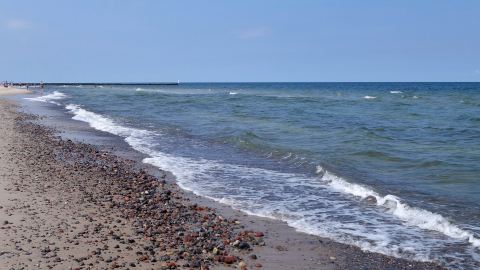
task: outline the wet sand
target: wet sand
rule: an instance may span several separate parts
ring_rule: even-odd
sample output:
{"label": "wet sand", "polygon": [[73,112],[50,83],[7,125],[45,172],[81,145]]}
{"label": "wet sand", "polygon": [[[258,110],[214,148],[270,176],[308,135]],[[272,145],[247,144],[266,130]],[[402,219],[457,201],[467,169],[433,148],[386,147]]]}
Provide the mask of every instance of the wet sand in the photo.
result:
{"label": "wet sand", "polygon": [[363,252],[358,248],[318,237],[296,232],[284,223],[279,221],[249,216],[228,207],[183,191],[167,178],[167,173],[114,154],[98,146],[62,139],[51,129],[38,124],[35,116],[22,113],[14,102],[0,99],[0,214],[0,269],[139,269],[228,269],[232,267],[240,269],[443,269],[434,264],[408,261],[370,252]]}

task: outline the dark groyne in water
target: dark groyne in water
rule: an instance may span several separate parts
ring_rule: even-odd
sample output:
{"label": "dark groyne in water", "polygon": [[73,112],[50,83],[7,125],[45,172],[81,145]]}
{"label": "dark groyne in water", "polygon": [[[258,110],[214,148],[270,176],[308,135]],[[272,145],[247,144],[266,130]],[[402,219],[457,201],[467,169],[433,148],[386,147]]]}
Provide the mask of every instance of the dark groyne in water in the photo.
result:
{"label": "dark groyne in water", "polygon": [[[139,83],[98,83],[92,82],[78,83],[71,82],[67,83],[61,82],[54,82],[50,83],[43,83],[43,85],[48,86],[103,86],[107,85],[116,86],[145,86],[166,85],[178,85],[181,83],[177,82],[161,82]],[[14,86],[38,86],[42,85],[42,83],[34,82],[36,83],[30,82],[26,83],[13,83]]]}

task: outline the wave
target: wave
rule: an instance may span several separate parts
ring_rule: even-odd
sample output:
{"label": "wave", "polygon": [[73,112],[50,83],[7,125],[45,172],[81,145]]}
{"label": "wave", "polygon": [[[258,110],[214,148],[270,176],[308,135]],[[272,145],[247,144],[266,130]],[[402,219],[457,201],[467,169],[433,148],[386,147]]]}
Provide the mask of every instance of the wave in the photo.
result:
{"label": "wave", "polygon": [[133,137],[140,137],[144,139],[148,136],[154,135],[154,133],[149,131],[140,129],[125,127],[121,125],[117,124],[112,120],[108,118],[92,112],[86,110],[75,104],[68,104],[65,108],[75,115],[71,119],[87,122],[92,128],[119,136],[128,138]]}
{"label": "wave", "polygon": [[[364,250],[382,253],[393,256],[425,261],[437,259],[442,260],[440,256],[432,257],[429,251],[446,246],[452,242],[430,236],[421,230],[435,231],[447,237],[475,247],[480,247],[480,240],[471,232],[461,228],[439,214],[410,206],[394,195],[383,196],[368,187],[349,182],[327,171],[320,166],[317,167],[317,177],[226,163],[220,161],[174,155],[156,150],[155,138],[161,135],[148,130],[124,126],[109,118],[84,109],[77,104],[69,104],[65,108],[74,115],[73,119],[88,123],[92,128],[120,136],[134,149],[147,155],[143,162],[171,172],[175,175],[178,185],[183,189],[233,207],[248,214],[282,220],[298,231],[330,238],[343,243],[356,245]],[[360,208],[356,197],[371,204],[371,208]],[[294,191],[298,190],[303,192],[301,197]],[[285,155],[288,160],[291,154]],[[220,177],[222,181],[214,181]]]}
{"label": "wave", "polygon": [[392,94],[399,94],[404,93],[402,91],[394,90],[389,92]]}
{"label": "wave", "polygon": [[330,173],[320,166],[318,166],[317,171],[322,181],[327,183],[332,188],[340,192],[348,194],[375,202],[376,205],[386,208],[387,212],[399,218],[404,221],[409,225],[418,227],[422,229],[436,231],[453,238],[467,241],[475,247],[480,247],[480,239],[476,238],[473,233],[462,229],[448,220],[440,214],[434,213],[427,210],[412,207],[402,202],[400,198],[394,195],[390,195],[383,196],[369,188],[361,185],[348,182],[341,178]]}
{"label": "wave", "polygon": [[229,95],[237,95],[239,93],[235,92],[229,92]]}
{"label": "wave", "polygon": [[362,98],[366,99],[375,99],[378,97],[372,96],[367,95]]}
{"label": "wave", "polygon": [[46,95],[33,98],[25,98],[25,99],[34,101],[45,102],[51,103],[59,105],[59,103],[54,101],[55,100],[59,100],[64,99],[67,97],[64,93],[57,91],[55,91]]}

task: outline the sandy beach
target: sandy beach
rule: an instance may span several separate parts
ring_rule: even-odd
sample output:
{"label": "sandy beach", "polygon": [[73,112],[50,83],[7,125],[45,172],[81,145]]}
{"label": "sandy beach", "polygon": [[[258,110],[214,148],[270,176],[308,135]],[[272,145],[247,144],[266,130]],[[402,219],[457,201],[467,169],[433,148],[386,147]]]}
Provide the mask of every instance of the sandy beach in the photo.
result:
{"label": "sandy beach", "polygon": [[415,262],[363,251],[356,247],[337,243],[327,239],[296,232],[284,223],[279,221],[249,216],[228,207],[183,191],[173,182],[167,179],[165,173],[116,155],[97,146],[63,139],[57,135],[56,131],[38,124],[35,116],[22,113],[19,105],[12,101],[0,99],[0,224],[0,269],[229,269],[233,268],[244,269],[444,269],[432,263]]}
{"label": "sandy beach", "polygon": [[32,92],[26,89],[23,89],[11,87],[8,87],[0,86],[0,96],[16,95],[19,94],[27,94]]}

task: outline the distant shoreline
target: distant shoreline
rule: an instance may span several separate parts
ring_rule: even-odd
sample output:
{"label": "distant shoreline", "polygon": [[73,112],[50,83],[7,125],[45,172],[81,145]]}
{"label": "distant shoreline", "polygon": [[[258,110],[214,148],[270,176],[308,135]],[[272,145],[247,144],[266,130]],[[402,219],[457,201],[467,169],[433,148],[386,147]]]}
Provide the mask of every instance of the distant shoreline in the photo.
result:
{"label": "distant shoreline", "polygon": [[26,89],[21,89],[13,87],[7,87],[0,86],[0,96],[11,95],[24,94],[28,94],[32,92]]}

